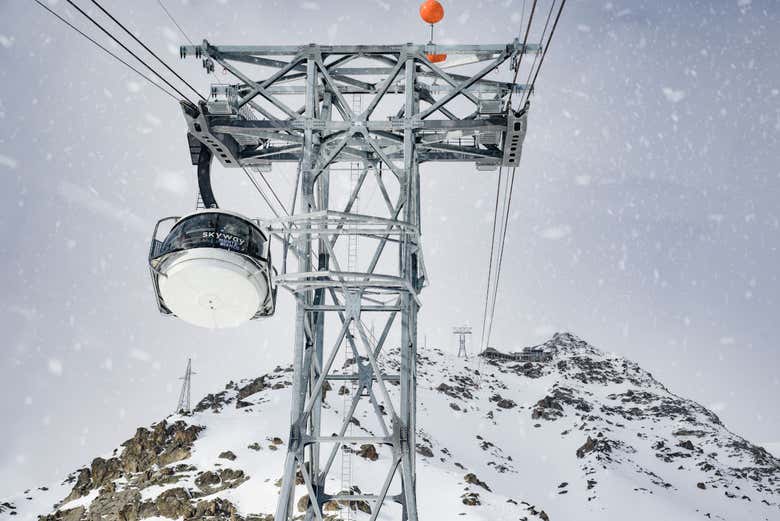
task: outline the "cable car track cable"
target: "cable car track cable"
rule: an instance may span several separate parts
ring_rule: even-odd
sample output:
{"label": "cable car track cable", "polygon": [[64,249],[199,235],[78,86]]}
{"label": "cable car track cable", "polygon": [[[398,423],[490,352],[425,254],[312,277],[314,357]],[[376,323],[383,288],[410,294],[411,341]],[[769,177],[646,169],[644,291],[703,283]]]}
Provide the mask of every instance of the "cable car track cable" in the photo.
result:
{"label": "cable car track cable", "polygon": [[534,86],[545,57],[549,48],[553,36],[556,29],[564,7],[566,3],[566,0],[562,0],[559,8],[554,22],[548,38],[547,43],[544,47],[541,57],[529,90],[529,95],[533,92]]}
{"label": "cable car track cable", "polygon": [[485,335],[487,320],[487,315],[489,307],[490,293],[492,278],[492,270],[494,262],[494,252],[496,241],[496,226],[498,219],[498,213],[500,197],[503,166],[502,165],[499,169],[494,212],[492,228],[491,242],[491,246],[489,258],[489,267],[485,298],[485,306],[483,314],[482,329],[480,343],[482,349],[486,349],[485,340]]}
{"label": "cable car track cable", "polygon": [[165,83],[167,85],[184,99],[195,105],[189,98],[180,91],[166,79],[139,57],[99,23],[71,0],[66,0],[67,2],[89,20],[104,33],[123,48],[127,52],[131,55]]}
{"label": "cable car track cable", "polygon": [[[272,186],[261,170],[256,168],[252,170],[258,174],[268,188],[284,214],[289,216],[290,214]],[[276,217],[280,216],[268,199],[264,191],[245,167],[242,167],[244,172]],[[162,2],[162,0],[156,0],[171,21],[178,29],[185,38],[190,44],[194,44],[187,34]],[[99,8],[100,6],[98,3],[93,1]],[[105,10],[101,8],[105,13]],[[110,14],[106,12],[110,17]]]}
{"label": "cable car track cable", "polygon": [[268,187],[275,200],[276,200],[285,215],[289,216],[290,212],[288,211],[283,203],[267,179],[262,171],[256,168],[255,170]]}
{"label": "cable car track cable", "polygon": [[[498,271],[500,265],[495,261],[496,231],[496,227],[499,220],[499,204],[501,196],[501,192],[503,165],[499,169],[498,179],[492,229],[488,276],[485,298],[485,307],[483,313],[483,319],[480,345],[483,350],[487,347],[486,343],[489,343],[489,336],[488,329],[492,330],[492,322],[495,305],[495,296],[497,293],[497,283],[493,281],[493,267],[495,264]],[[522,51],[517,62],[513,79],[513,83],[516,83],[522,62],[522,58],[525,53],[526,48],[535,13],[538,0],[533,0],[529,14],[528,21],[525,28],[525,33],[523,38]],[[507,111],[512,109],[511,102],[514,88],[509,93],[507,104]],[[490,321],[491,326],[488,326],[488,309],[492,309]],[[501,218],[502,224],[502,228],[506,228],[504,222],[506,218],[503,214]],[[501,231],[502,241],[505,240],[505,232]],[[514,171],[513,169],[512,182],[514,178]],[[491,297],[491,287],[493,295]],[[508,215],[508,207],[506,212]]]}
{"label": "cable car track cable", "polygon": [[171,21],[178,29],[188,42],[192,45],[194,45],[193,41],[189,37],[187,34],[164,5],[162,0],[157,0],[157,2],[166,14]]}
{"label": "cable car track cable", "polygon": [[[501,180],[502,168],[499,168],[499,175],[494,213],[488,276],[481,340],[482,348],[486,349],[490,341],[501,273],[512,200],[515,175],[517,166],[513,168],[504,184],[504,202],[499,211],[499,202],[501,198]],[[527,83],[531,82],[524,99],[526,103],[532,93],[543,62],[563,10],[566,0],[561,2],[538,64],[536,55],[529,71]],[[557,0],[552,1],[540,39],[540,45],[543,44]],[[532,23],[537,2],[534,0],[526,29],[523,45],[523,52],[525,47]],[[520,56],[516,65],[513,83],[516,83],[524,51]],[[501,223],[499,229],[500,241],[496,241],[496,227],[499,220],[499,214]],[[511,102],[512,92],[510,91],[507,107],[511,110]]]}
{"label": "cable car track cable", "polygon": [[67,20],[44,4],[39,0],[33,0],[39,5],[66,25],[99,48],[119,62],[131,70],[151,84],[178,102],[180,100],[176,96],[154,81],[149,77],[134,67],[104,46],[82,31],[72,24]]}
{"label": "cable car track cable", "polygon": [[[204,101],[207,99],[201,94],[153,51],[129,30],[100,4],[97,0],[91,0],[98,8],[120,27],[140,45],[181,81],[191,90]],[[71,3],[71,0],[67,0]]]}
{"label": "cable car track cable", "polygon": [[257,182],[247,169],[246,167],[242,166],[241,167],[247,177],[261,196],[269,208],[276,218],[280,217],[277,211],[271,203],[261,186]]}
{"label": "cable car track cable", "polygon": [[500,278],[503,262],[504,251],[509,220],[515,175],[517,167],[513,167],[508,181],[509,185],[505,189],[505,212],[503,220],[503,227],[499,250],[494,286],[495,290],[492,300],[490,315],[490,319],[487,325],[487,329],[486,342],[489,344],[492,331],[493,322],[497,300]]}
{"label": "cable car track cable", "polygon": [[[528,100],[532,92],[533,86],[530,85],[531,78],[534,73],[539,57],[538,53],[535,55],[526,79],[526,83],[529,87],[524,93],[523,101]],[[538,45],[540,46],[544,43],[544,39],[547,34],[547,32],[554,8],[558,0],[553,0],[550,6],[541,35],[540,36]]]}
{"label": "cable car track cable", "polygon": [[[519,72],[521,63],[526,50],[526,47],[537,3],[537,0],[533,0],[525,33],[522,46],[522,51],[518,59],[516,66],[513,80],[512,84],[516,84],[517,77]],[[511,105],[512,97],[514,89],[510,89],[507,105],[507,108],[511,109]]]}

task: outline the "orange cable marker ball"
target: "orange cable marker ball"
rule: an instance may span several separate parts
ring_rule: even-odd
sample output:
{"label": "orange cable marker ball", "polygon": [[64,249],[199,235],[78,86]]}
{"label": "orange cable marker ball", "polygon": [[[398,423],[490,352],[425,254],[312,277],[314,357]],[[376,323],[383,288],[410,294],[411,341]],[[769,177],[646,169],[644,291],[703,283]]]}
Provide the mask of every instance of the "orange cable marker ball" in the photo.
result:
{"label": "orange cable marker ball", "polygon": [[427,23],[434,24],[442,20],[444,16],[444,9],[440,2],[436,0],[427,0],[422,3],[419,10],[421,18]]}

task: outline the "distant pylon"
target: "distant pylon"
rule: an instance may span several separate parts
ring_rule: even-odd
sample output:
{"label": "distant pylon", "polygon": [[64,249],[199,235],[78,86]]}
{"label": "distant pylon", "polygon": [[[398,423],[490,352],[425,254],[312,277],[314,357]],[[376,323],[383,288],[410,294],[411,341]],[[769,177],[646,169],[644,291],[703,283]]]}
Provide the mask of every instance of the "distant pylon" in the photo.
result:
{"label": "distant pylon", "polygon": [[184,376],[179,378],[183,382],[178,401],[178,404],[174,413],[182,413],[189,414],[191,411],[191,376],[198,373],[193,373],[191,366],[191,359],[188,358],[186,369]]}
{"label": "distant pylon", "polygon": [[472,328],[468,326],[463,326],[459,327],[453,327],[453,334],[457,335],[459,342],[458,357],[468,358],[466,346],[466,336],[472,334]]}

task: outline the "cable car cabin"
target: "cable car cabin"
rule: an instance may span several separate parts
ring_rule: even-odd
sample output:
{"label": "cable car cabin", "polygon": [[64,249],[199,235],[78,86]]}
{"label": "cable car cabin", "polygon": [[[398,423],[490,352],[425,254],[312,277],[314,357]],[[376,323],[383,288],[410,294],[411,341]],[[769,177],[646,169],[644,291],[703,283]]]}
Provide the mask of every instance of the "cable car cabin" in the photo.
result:
{"label": "cable car cabin", "polygon": [[[211,328],[234,327],[246,321],[274,314],[276,297],[268,236],[255,222],[237,214],[215,209],[207,209],[181,218],[171,217],[160,220],[155,228],[149,256],[149,264],[155,294],[160,312],[165,315],[174,315],[191,324]],[[175,221],[166,238],[159,239],[160,226],[167,221]]]}

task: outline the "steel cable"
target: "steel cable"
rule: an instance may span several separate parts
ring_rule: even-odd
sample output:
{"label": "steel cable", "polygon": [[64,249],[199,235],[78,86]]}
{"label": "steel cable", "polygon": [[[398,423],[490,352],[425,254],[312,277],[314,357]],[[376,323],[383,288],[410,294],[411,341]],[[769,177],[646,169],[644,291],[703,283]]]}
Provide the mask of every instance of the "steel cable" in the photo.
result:
{"label": "steel cable", "polygon": [[39,0],[33,0],[39,5],[73,30],[102,50],[106,53],[141,77],[154,86],[178,102],[180,100],[176,96],[157,83],[108,49],[72,24],[67,20],[44,4]]}
{"label": "steel cable", "polygon": [[165,6],[161,0],[157,0],[157,2],[166,14],[171,21],[178,29],[188,42],[192,45],[194,45],[193,41],[189,37],[173,16]]}
{"label": "steel cable", "polygon": [[[487,348],[490,340],[497,299],[511,208],[515,176],[517,166],[513,168],[507,179],[502,183],[502,167],[500,167],[496,193],[491,239],[491,244],[488,275],[483,316],[481,343],[482,350]],[[542,65],[564,7],[566,0],[562,0],[540,58],[536,54],[529,70],[527,83],[531,82],[524,98],[526,102],[532,93]],[[533,1],[523,41],[523,50],[516,65],[513,83],[516,83],[526,46],[532,23],[537,1]],[[557,0],[552,1],[540,39],[540,47],[544,41]],[[510,91],[507,104],[507,110],[512,109],[511,102],[513,91]],[[500,218],[500,223],[498,227],[500,240],[496,240],[496,229]],[[503,204],[499,205],[503,188]],[[481,373],[477,380],[481,383]]]}
{"label": "steel cable", "polygon": [[66,0],[67,2],[89,20],[104,33],[108,36],[130,54],[150,71],[184,99],[188,101],[194,105],[194,103],[166,79],[144,61],[125,45],[93,18],[71,0]]}
{"label": "steel cable", "polygon": [[95,0],[91,0],[98,8],[120,27],[132,38],[156,59],[177,78],[181,81],[191,90],[204,101],[206,98],[202,95],[193,87],[153,51],[129,30],[125,26],[103,7],[100,3]]}
{"label": "steel cable", "polygon": [[[535,84],[553,37],[566,2],[566,0],[562,0],[549,35],[547,42],[544,46],[543,52],[536,70],[527,95],[525,99],[527,100],[533,92]],[[548,23],[549,21],[549,15],[548,17]],[[530,78],[530,71],[529,76]]]}

